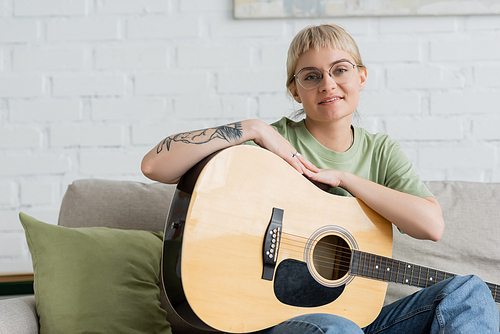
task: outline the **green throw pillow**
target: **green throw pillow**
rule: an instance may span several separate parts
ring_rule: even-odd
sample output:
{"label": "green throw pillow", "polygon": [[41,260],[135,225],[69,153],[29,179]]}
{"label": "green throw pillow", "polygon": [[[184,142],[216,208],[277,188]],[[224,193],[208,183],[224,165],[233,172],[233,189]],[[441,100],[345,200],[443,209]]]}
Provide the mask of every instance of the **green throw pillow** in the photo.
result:
{"label": "green throw pillow", "polygon": [[162,245],[161,233],[135,230],[124,230],[101,227],[79,228],[70,228],[44,223],[21,212],[20,219],[24,228],[33,263],[34,273],[34,287],[37,310],[40,322],[40,333],[107,333],[171,333],[170,325],[166,319],[166,313],[160,306],[159,298],[160,292],[158,285]]}

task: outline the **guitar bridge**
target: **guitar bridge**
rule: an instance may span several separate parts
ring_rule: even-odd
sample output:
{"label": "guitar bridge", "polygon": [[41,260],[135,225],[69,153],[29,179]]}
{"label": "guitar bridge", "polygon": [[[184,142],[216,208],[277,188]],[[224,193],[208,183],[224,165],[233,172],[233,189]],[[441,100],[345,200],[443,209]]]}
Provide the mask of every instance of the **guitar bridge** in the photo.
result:
{"label": "guitar bridge", "polygon": [[281,237],[283,216],[284,210],[277,208],[273,208],[271,219],[264,236],[263,253],[263,270],[262,279],[272,281],[274,275],[279,248],[280,241]]}

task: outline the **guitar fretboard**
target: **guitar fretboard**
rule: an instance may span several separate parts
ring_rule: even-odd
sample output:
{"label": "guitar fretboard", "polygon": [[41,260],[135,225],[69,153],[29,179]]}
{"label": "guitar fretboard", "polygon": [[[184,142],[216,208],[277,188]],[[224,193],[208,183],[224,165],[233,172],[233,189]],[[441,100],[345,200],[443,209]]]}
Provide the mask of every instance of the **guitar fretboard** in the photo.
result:
{"label": "guitar fretboard", "polygon": [[[353,275],[385,281],[413,286],[423,288],[436,284],[448,278],[456,276],[455,274],[426,267],[394,259],[356,250],[353,249],[350,269],[350,273]],[[490,283],[486,283],[492,293],[495,302],[500,302],[500,290],[498,285]]]}

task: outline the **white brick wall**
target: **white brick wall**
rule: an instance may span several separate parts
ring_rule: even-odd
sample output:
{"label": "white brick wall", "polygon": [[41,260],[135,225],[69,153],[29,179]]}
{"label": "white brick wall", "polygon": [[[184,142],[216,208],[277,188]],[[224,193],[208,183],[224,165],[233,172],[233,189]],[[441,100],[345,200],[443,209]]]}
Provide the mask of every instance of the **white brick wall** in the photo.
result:
{"label": "white brick wall", "polygon": [[168,55],[166,46],[138,47],[108,47],[97,48],[94,53],[95,68],[99,70],[122,70],[140,68],[145,70],[166,69],[168,62]]}
{"label": "white brick wall", "polygon": [[14,3],[14,12],[15,16],[31,16],[35,17],[46,16],[67,16],[84,15],[86,11],[86,1],[82,0],[48,1],[42,5],[36,0],[16,0]]}
{"label": "white brick wall", "polygon": [[46,27],[46,37],[49,42],[64,42],[87,41],[99,42],[110,41],[115,41],[119,39],[123,33],[121,23],[118,19],[111,17],[89,16],[85,18],[56,19],[48,21]]}
{"label": "white brick wall", "polygon": [[257,117],[270,122],[301,108],[285,95],[285,63],[288,44],[298,30],[311,23],[333,22],[344,26],[357,41],[368,69],[368,83],[359,105],[360,123],[371,131],[388,133],[399,142],[424,179],[454,179],[500,183],[500,16],[382,17],[319,19],[233,20],[231,0],[79,0],[67,1],[5,0],[0,9],[0,272],[30,270],[31,265],[18,215],[20,210],[51,223],[56,223],[60,202],[68,184],[77,179],[91,177],[148,181],[139,173],[142,155],[168,134],[211,126],[246,118]]}
{"label": "white brick wall", "polygon": [[0,98],[14,98],[19,97],[23,98],[34,97],[38,97],[42,95],[44,91],[45,81],[43,77],[39,75],[13,75],[5,74],[0,77]]}

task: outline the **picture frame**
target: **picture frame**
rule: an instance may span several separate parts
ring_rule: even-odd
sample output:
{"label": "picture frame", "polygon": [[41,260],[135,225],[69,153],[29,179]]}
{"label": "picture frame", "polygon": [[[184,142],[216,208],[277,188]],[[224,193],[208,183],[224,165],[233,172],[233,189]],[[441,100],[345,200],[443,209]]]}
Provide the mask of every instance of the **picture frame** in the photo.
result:
{"label": "picture frame", "polygon": [[368,16],[426,16],[449,15],[477,15],[500,14],[500,0],[359,0],[355,1],[349,0],[234,0],[234,17],[240,19],[275,18],[337,17]]}

